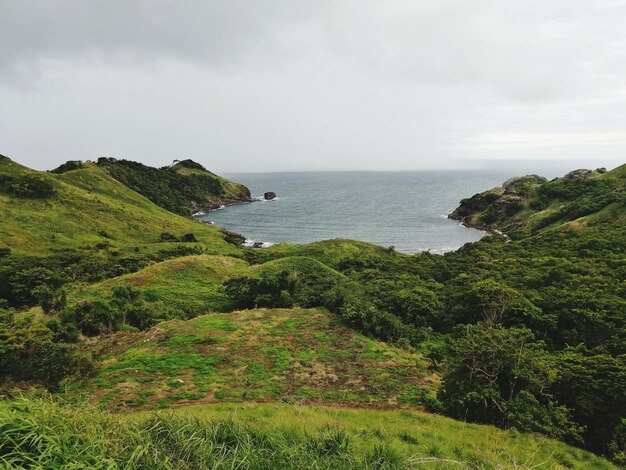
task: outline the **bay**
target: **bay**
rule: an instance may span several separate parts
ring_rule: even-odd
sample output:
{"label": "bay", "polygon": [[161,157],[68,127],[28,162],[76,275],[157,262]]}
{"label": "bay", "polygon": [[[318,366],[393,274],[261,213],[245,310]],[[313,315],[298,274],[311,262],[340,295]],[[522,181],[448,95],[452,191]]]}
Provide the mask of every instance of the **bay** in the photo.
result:
{"label": "bay", "polygon": [[208,213],[201,217],[229,230],[242,234],[251,240],[274,244],[284,242],[303,244],[326,239],[345,238],[367,241],[386,247],[393,246],[400,252],[411,253],[428,250],[436,254],[458,248],[465,243],[479,240],[486,233],[461,226],[458,222],[448,219],[446,215],[456,208],[461,199],[498,185],[511,176],[510,171],[482,171],[356,172],[288,172],[266,173],[232,173],[225,176],[249,187],[254,197],[262,196],[264,192],[274,191],[278,199],[230,206]]}

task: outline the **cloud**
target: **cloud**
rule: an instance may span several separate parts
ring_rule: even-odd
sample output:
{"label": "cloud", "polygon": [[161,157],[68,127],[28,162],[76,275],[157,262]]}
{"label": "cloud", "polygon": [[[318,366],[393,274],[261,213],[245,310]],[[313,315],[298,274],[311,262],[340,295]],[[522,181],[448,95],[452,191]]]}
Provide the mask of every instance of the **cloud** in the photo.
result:
{"label": "cloud", "polygon": [[449,166],[470,158],[623,158],[626,144],[620,136],[626,126],[626,1],[607,0],[574,2],[563,0],[490,1],[340,0],[214,0],[208,1],[116,0],[0,0],[0,101],[6,111],[0,117],[0,150],[40,167],[53,167],[62,159],[116,155],[161,164],[182,155],[203,161],[215,170],[342,169],[395,169]]}
{"label": "cloud", "polygon": [[267,59],[278,53],[277,32],[296,27],[322,8],[325,2],[295,2],[287,0],[255,1],[203,0],[187,0],[183,2],[168,0],[92,0],[49,0],[42,2],[35,0],[1,0],[0,5],[0,66],[5,79],[17,74],[26,79],[25,71],[36,72],[45,67],[47,62],[60,60],[113,63],[128,63],[158,61],[173,59],[218,66],[238,63],[254,56],[262,56]]}
{"label": "cloud", "polygon": [[355,63],[368,73],[389,75],[397,79],[452,85],[469,83],[497,91],[519,100],[548,99],[584,90],[599,76],[606,80],[622,74],[626,55],[622,26],[626,17],[626,3],[611,1],[586,2],[554,1],[475,1],[443,0],[439,2],[322,0],[317,2],[282,0],[257,1],[197,0],[178,2],[170,0],[92,1],[71,0],[19,1],[3,0],[0,5],[0,70],[5,79],[37,77],[48,61],[58,60],[132,63],[169,60],[181,60],[213,67],[236,65],[248,61],[278,65],[314,53],[316,48]]}

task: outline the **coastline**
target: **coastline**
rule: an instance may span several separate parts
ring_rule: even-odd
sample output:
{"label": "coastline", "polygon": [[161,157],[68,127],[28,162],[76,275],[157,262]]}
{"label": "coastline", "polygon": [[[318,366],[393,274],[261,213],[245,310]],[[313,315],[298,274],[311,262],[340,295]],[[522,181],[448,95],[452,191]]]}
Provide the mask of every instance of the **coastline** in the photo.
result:
{"label": "coastline", "polygon": [[483,231],[493,236],[503,236],[509,238],[507,234],[496,228],[488,225],[476,223],[471,222],[470,216],[455,216],[454,212],[447,215],[448,219],[459,221],[464,227],[471,228]]}
{"label": "coastline", "polygon": [[240,204],[249,203],[256,201],[256,199],[249,197],[226,197],[222,198],[217,198],[210,202],[206,203],[197,203],[193,200],[190,205],[190,210],[192,214],[192,218],[196,214],[200,212],[208,212],[224,208],[224,207],[229,206]]}

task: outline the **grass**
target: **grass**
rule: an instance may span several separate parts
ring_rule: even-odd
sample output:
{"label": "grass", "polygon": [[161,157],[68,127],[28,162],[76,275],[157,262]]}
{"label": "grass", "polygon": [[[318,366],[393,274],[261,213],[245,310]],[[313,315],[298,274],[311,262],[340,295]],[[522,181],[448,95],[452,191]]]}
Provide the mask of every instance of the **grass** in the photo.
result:
{"label": "grass", "polygon": [[438,378],[430,371],[420,355],[386,345],[363,336],[342,325],[334,315],[318,310],[290,309],[259,309],[226,314],[208,314],[187,321],[177,320],[165,322],[144,333],[121,333],[100,339],[84,347],[100,356],[101,365],[98,375],[86,383],[72,383],[70,391],[87,393],[93,402],[102,403],[112,409],[163,407],[172,403],[241,401],[300,401],[376,407],[388,407],[418,405],[433,397]]}
{"label": "grass", "polygon": [[260,262],[267,261],[272,259],[299,256],[304,257],[311,257],[331,267],[336,269],[344,263],[349,263],[357,259],[375,260],[382,263],[396,257],[409,258],[409,255],[402,254],[374,244],[360,241],[344,239],[331,239],[312,243],[304,245],[295,245],[286,243],[274,245],[257,253]]}
{"label": "grass", "polygon": [[79,299],[91,300],[106,297],[115,286],[130,285],[142,290],[146,299],[150,302],[163,302],[168,308],[185,311],[187,315],[192,316],[211,311],[222,312],[232,310],[232,303],[225,293],[223,287],[223,282],[230,278],[243,275],[248,272],[248,265],[244,261],[232,257],[209,255],[196,255],[177,258],[153,264],[135,273],[121,276],[90,285],[74,285],[69,295],[70,304]]}
{"label": "grass", "polygon": [[59,175],[31,170],[3,157],[0,161],[0,176],[37,175],[54,185],[55,195],[45,199],[35,199],[17,198],[0,192],[0,247],[10,248],[16,252],[30,254],[46,254],[58,249],[91,247],[99,243],[106,243],[112,248],[121,250],[138,249],[142,251],[156,250],[167,245],[157,243],[162,232],[169,232],[179,236],[186,233],[194,233],[199,242],[197,246],[212,254],[232,255],[240,253],[236,247],[224,241],[224,236],[217,228],[174,214],[159,207],[111,177],[95,165],[89,165],[85,168],[67,172]]}
{"label": "grass", "polygon": [[533,435],[501,430],[487,426],[473,425],[415,411],[360,410],[274,404],[237,404],[196,406],[155,413],[108,414],[89,407],[73,407],[56,403],[46,399],[21,399],[0,410],[0,464],[2,468],[189,469],[207,468],[284,469],[407,469],[411,468],[458,469],[611,469],[616,468],[602,458],[559,442]]}

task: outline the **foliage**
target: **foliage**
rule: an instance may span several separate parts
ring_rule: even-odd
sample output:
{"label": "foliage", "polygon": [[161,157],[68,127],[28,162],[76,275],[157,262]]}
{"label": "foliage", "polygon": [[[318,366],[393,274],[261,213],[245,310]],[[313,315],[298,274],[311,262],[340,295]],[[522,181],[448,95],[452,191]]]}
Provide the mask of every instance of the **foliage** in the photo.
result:
{"label": "foliage", "polygon": [[[188,161],[157,170],[136,163],[107,159],[57,174],[33,172],[2,157],[0,175],[4,189],[27,175],[49,183],[55,192],[42,199],[19,197],[10,190],[1,190],[0,305],[26,309],[39,304],[48,315],[23,327],[61,350],[81,333],[106,336],[80,343],[83,348],[109,361],[104,374],[83,385],[70,381],[76,392],[91,389],[100,403],[160,406],[203,398],[212,400],[285,399],[301,395],[335,401],[372,398],[355,392],[360,387],[340,388],[342,374],[314,367],[312,361],[331,368],[380,351],[346,340],[317,315],[295,325],[274,323],[272,311],[252,326],[243,337],[222,333],[235,324],[224,316],[180,322],[171,336],[155,337],[163,325],[150,329],[157,321],[174,318],[187,319],[208,311],[230,312],[234,309],[282,308],[280,315],[298,315],[301,307],[326,309],[346,325],[388,343],[426,354],[416,369],[431,367],[432,380],[412,388],[404,382],[406,371],[388,369],[402,354],[368,371],[371,382],[363,386],[396,406],[383,387],[405,387],[404,402],[424,405],[466,419],[554,436],[621,459],[625,410],[626,298],[626,166],[610,171],[578,171],[551,181],[533,175],[508,181],[503,186],[466,199],[452,215],[465,223],[503,230],[509,235],[488,237],[441,256],[421,252],[412,256],[366,243],[339,239],[298,246],[283,244],[262,250],[239,249],[241,238],[168,212],[128,188],[134,188],[162,206],[183,214],[191,202],[211,204],[220,184],[223,190],[219,198],[246,197],[243,190]],[[324,386],[313,387],[294,379],[299,372],[307,377],[325,377]],[[371,454],[394,461],[394,452],[373,447]],[[445,378],[439,401],[434,396],[440,372]],[[292,328],[313,331],[319,336],[295,335]],[[242,364],[239,357],[259,358],[252,364]],[[232,314],[237,323],[250,312]],[[317,347],[312,353],[301,346],[307,342]],[[197,320],[211,326],[194,330]],[[198,375],[197,383],[183,374]],[[213,343],[228,337],[228,345]],[[19,313],[15,323],[28,315]],[[224,384],[226,374],[234,383]]]}
{"label": "foliage", "polygon": [[52,173],[61,174],[66,172],[85,168],[85,164],[81,161],[71,161],[71,160],[62,164],[58,167],[50,171]]}
{"label": "foliage", "polygon": [[158,169],[135,162],[110,158],[99,158],[97,164],[117,180],[146,197],[157,205],[175,213],[185,215],[189,214],[192,203],[201,205],[212,205],[220,198],[231,198],[243,200],[250,200],[249,190],[243,186],[232,183],[213,174],[200,165],[190,160],[185,160],[172,166]]}
{"label": "foliage", "polygon": [[73,346],[55,340],[53,333],[49,328],[36,322],[31,316],[17,317],[11,310],[0,310],[0,383],[10,381],[28,381],[40,384],[50,389],[55,389],[63,378],[76,373],[84,374],[88,372],[90,368],[89,362],[82,359],[75,354]]}
{"label": "foliage", "polygon": [[522,431],[534,431],[565,440],[576,441],[580,436],[580,429],[572,423],[567,408],[557,405],[549,393],[549,388],[556,379],[557,371],[540,344],[534,340],[531,330],[515,328],[508,328],[489,322],[483,322],[464,327],[461,334],[453,344],[452,351],[443,378],[441,398],[447,413],[456,418],[499,425],[506,427],[511,426]]}
{"label": "foliage", "polygon": [[22,198],[43,199],[54,195],[54,187],[48,180],[33,174],[25,174],[15,177],[8,175],[0,175],[0,191],[11,194],[17,197]]}

